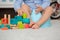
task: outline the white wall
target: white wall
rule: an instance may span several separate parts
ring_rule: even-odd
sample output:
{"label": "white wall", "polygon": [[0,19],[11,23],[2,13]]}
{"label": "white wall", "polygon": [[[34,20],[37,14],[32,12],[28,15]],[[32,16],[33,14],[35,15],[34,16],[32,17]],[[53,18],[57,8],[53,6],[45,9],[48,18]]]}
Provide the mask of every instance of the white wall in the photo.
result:
{"label": "white wall", "polygon": [[9,1],[11,0],[7,0],[4,2],[1,0],[0,0],[0,8],[7,8],[11,7],[9,8],[13,7],[13,5],[15,1],[16,0],[12,0],[12,2]]}

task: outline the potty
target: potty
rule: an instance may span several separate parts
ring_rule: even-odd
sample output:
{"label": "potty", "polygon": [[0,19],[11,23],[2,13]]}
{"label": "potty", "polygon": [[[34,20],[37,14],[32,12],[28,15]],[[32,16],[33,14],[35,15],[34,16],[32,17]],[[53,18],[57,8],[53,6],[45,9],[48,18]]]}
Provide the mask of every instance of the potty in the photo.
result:
{"label": "potty", "polygon": [[[35,10],[33,10],[31,16],[31,18],[33,22],[37,22],[41,19],[42,15],[40,12],[38,13],[35,12]],[[46,28],[51,26],[50,19],[49,18],[48,20],[39,27],[43,28]]]}

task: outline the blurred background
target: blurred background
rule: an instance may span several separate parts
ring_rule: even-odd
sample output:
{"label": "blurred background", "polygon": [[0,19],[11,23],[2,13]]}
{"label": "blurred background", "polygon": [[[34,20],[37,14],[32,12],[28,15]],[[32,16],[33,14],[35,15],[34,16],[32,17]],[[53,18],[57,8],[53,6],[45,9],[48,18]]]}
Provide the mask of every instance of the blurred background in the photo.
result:
{"label": "blurred background", "polygon": [[[0,18],[3,18],[3,15],[6,14],[10,14],[11,15],[11,19],[12,18],[16,15],[18,14],[14,11],[13,5],[15,1],[16,0],[0,0]],[[54,12],[51,16],[51,19],[60,19],[60,0],[50,0],[51,3],[50,6],[53,6],[54,10]]]}

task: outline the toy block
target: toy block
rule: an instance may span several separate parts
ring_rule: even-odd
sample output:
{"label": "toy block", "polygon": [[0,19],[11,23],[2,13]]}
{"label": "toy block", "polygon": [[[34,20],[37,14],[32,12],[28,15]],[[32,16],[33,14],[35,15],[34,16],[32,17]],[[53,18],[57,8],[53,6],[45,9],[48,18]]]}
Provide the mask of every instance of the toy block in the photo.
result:
{"label": "toy block", "polygon": [[10,24],[14,24],[12,25],[17,24],[17,20],[13,18],[11,19],[10,20]]}
{"label": "toy block", "polygon": [[14,25],[10,24],[10,28],[12,29],[16,29],[16,26],[18,25]]}
{"label": "toy block", "polygon": [[2,24],[2,21],[0,19],[0,24]]}
{"label": "toy block", "polygon": [[7,28],[10,29],[10,25],[6,25]]}
{"label": "toy block", "polygon": [[1,24],[0,27],[3,28],[4,28],[4,24]]}
{"label": "toy block", "polygon": [[0,27],[1,29],[1,24]]}
{"label": "toy block", "polygon": [[7,18],[3,18],[2,20],[2,24],[8,24],[8,19]]}
{"label": "toy block", "polygon": [[15,19],[18,21],[22,21],[22,16],[15,16]]}
{"label": "toy block", "polygon": [[22,21],[18,21],[18,24],[23,24]]}
{"label": "toy block", "polygon": [[28,24],[30,23],[30,19],[29,18],[25,18],[25,20],[24,18],[22,22]]}
{"label": "toy block", "polygon": [[25,13],[22,14],[23,18],[27,18],[27,14]]}
{"label": "toy block", "polygon": [[8,16],[8,24],[10,24],[10,13]]}
{"label": "toy block", "polygon": [[24,28],[30,28],[29,24],[24,24]]}
{"label": "toy block", "polygon": [[11,25],[9,26],[17,26],[15,25],[9,24]]}
{"label": "toy block", "polygon": [[19,28],[20,29],[24,29],[24,25],[23,25],[22,21],[19,21],[17,25]]}
{"label": "toy block", "polygon": [[4,27],[6,28],[2,28],[1,30],[8,30],[8,28]]}

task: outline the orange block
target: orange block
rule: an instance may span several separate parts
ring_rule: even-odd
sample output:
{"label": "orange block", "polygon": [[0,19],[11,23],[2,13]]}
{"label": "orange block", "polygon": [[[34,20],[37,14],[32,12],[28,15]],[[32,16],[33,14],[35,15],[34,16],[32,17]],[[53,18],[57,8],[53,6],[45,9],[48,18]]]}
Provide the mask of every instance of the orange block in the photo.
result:
{"label": "orange block", "polygon": [[8,28],[3,28],[0,30],[8,30]]}
{"label": "orange block", "polygon": [[30,28],[29,24],[25,24],[24,27],[26,28]]}
{"label": "orange block", "polygon": [[7,18],[3,18],[2,20],[2,24],[8,24],[8,19]]}

